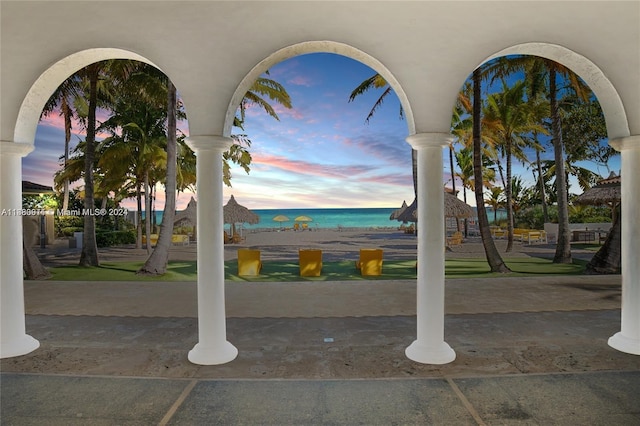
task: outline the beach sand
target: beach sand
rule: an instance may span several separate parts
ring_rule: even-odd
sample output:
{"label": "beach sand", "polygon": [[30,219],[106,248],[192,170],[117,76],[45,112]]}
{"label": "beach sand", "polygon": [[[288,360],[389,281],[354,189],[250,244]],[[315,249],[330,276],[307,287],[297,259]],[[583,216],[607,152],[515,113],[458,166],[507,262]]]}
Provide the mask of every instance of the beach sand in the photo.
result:
{"label": "beach sand", "polygon": [[[404,260],[417,258],[417,236],[395,229],[316,229],[307,231],[279,230],[274,228],[244,233],[242,243],[224,245],[225,261],[237,259],[238,248],[252,248],[260,250],[263,261],[278,260],[297,260],[299,249],[311,248],[323,250],[323,261],[357,260],[360,248],[382,248],[384,252],[384,259]],[[34,248],[44,265],[48,267],[77,264],[80,256],[80,250],[76,248],[69,248],[67,240],[57,240],[55,244],[43,249],[38,247]],[[506,239],[497,239],[496,245],[500,253],[507,257],[553,257],[556,244],[525,244],[516,241],[510,254],[505,253]],[[137,249],[132,245],[99,249],[99,261],[144,261],[148,256],[146,249]],[[485,258],[484,250],[479,237],[468,237],[462,245],[455,246],[445,252],[446,259],[465,258]],[[197,260],[197,241],[187,246],[172,246],[170,253],[170,261]],[[572,253],[576,258],[589,259],[595,252],[573,248]]]}

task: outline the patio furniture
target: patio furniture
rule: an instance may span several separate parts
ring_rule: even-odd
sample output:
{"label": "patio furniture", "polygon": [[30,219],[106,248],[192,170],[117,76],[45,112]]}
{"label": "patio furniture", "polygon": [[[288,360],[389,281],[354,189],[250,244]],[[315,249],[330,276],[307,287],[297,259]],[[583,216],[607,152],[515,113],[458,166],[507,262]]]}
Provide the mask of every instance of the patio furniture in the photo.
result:
{"label": "patio furniture", "polygon": [[362,276],[377,276],[381,275],[382,271],[383,257],[383,249],[360,249],[359,259],[356,263],[356,268],[360,270]]}
{"label": "patio furniture", "polygon": [[299,258],[300,276],[320,276],[322,268],[322,250],[316,249],[300,249],[299,252]]}
{"label": "patio furniture", "polygon": [[238,249],[238,276],[256,276],[260,273],[262,266],[261,258],[260,254],[261,254],[260,250],[248,249]]}

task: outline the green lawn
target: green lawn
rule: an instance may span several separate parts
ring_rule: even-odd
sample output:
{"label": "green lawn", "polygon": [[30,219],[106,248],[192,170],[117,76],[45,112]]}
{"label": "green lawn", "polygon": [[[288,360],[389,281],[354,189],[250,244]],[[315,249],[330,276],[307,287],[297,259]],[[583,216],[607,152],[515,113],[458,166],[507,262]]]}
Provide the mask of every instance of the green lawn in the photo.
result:
{"label": "green lawn", "polygon": [[[300,277],[297,261],[264,262],[260,277],[241,277],[237,275],[237,261],[225,261],[225,278],[230,281],[277,282],[309,281],[374,280],[400,280],[416,278],[416,260],[384,260],[382,276],[363,278],[355,268],[354,261],[324,262],[321,277]],[[88,267],[70,266],[51,268],[52,280],[71,281],[196,281],[196,261],[184,262],[170,262],[167,274],[159,278],[135,275],[135,272],[142,266],[143,262],[105,262],[99,267]],[[445,278],[486,278],[506,276],[573,275],[583,273],[586,262],[577,260],[572,264],[553,264],[550,260],[537,258],[512,258],[504,260],[514,273],[504,274],[491,273],[485,259],[451,259],[445,261]]]}

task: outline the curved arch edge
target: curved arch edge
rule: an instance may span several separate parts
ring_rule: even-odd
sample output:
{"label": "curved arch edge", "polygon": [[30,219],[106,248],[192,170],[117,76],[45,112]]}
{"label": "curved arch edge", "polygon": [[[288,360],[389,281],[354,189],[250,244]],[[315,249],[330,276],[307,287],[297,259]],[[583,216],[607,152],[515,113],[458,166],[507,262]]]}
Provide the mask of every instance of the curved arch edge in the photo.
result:
{"label": "curved arch edge", "polygon": [[372,56],[352,46],[338,42],[325,40],[323,41],[310,41],[302,42],[279,49],[258,63],[249,71],[238,85],[230,101],[226,112],[223,135],[230,136],[234,117],[237,109],[243,97],[255,80],[273,65],[296,56],[312,53],[331,53],[344,56],[360,62],[370,67],[384,77],[395,92],[399,99],[405,114],[409,134],[415,134],[415,122],[408,98],[398,81],[387,67]]}

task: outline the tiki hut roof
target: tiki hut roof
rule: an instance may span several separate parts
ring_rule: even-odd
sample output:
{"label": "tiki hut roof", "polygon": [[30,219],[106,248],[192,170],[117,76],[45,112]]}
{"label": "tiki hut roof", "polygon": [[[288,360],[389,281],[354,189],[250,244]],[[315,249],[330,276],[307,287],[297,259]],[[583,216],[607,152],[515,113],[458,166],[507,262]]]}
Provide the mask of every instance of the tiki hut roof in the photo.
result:
{"label": "tiki hut roof", "polygon": [[55,193],[52,187],[39,184],[28,181],[22,181],[22,193],[25,194],[36,194],[34,195],[49,193]]}
{"label": "tiki hut roof", "polygon": [[[472,217],[475,213],[473,208],[448,192],[444,192],[444,207],[445,217],[467,218]],[[417,199],[414,199],[413,203],[402,212],[396,219],[397,220],[403,222],[417,222]]]}
{"label": "tiki hut roof", "polygon": [[194,198],[192,196],[185,210],[177,212],[174,218],[174,225],[183,221],[187,221],[191,223],[191,225],[195,227],[197,224],[197,204]]}
{"label": "tiki hut roof", "polygon": [[259,216],[251,211],[245,207],[237,203],[233,195],[231,195],[230,199],[223,209],[224,219],[224,223],[234,224],[235,223],[244,223],[255,224],[259,223]]}
{"label": "tiki hut roof", "polygon": [[475,210],[470,206],[463,201],[459,199],[455,196],[445,191],[444,197],[444,201],[445,217],[468,218],[474,216]]}
{"label": "tiki hut roof", "polygon": [[398,209],[392,212],[390,216],[390,220],[396,220],[399,215],[403,213],[405,209],[407,209],[408,206],[407,205],[406,200],[404,200],[401,207]]}
{"label": "tiki hut roof", "polygon": [[600,181],[593,187],[585,191],[574,200],[575,204],[592,205],[608,204],[607,205],[618,203],[621,199],[620,176],[616,174],[612,171],[609,177]]}

